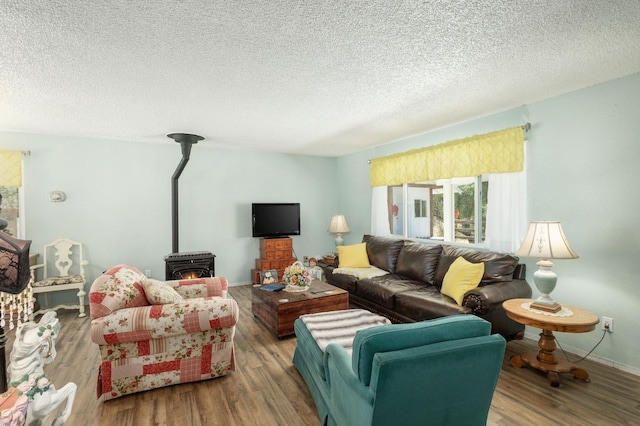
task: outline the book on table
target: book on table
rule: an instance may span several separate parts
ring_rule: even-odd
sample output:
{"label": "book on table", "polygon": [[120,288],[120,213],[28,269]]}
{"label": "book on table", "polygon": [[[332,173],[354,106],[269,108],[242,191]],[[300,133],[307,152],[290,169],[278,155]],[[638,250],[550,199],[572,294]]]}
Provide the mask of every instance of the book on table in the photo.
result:
{"label": "book on table", "polygon": [[270,291],[279,291],[285,288],[286,286],[282,284],[274,283],[273,284],[269,284],[261,286],[260,288],[261,290]]}

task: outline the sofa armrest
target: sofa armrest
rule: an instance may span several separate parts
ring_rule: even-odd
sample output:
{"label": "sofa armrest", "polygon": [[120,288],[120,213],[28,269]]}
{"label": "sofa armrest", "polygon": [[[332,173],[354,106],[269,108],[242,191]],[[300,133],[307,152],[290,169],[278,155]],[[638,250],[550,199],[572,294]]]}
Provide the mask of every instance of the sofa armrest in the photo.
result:
{"label": "sofa armrest", "polygon": [[119,309],[103,317],[91,320],[91,340],[98,345],[108,345],[120,343],[146,341],[154,339],[200,332],[209,330],[235,327],[239,314],[238,306],[236,300],[217,297],[209,297],[188,300],[178,303]]}
{"label": "sofa armrest", "polygon": [[479,287],[469,291],[465,294],[462,305],[471,309],[475,315],[484,315],[502,305],[505,300],[516,298],[527,298],[531,297],[532,291],[528,283],[523,279],[515,279],[508,282],[500,282]]}
{"label": "sofa armrest", "polygon": [[337,424],[354,425],[370,425],[374,396],[369,387],[365,386],[353,372],[351,357],[342,346],[335,344],[329,344],[326,349],[324,360],[330,397],[329,407],[331,415]]}
{"label": "sofa armrest", "polygon": [[226,278],[222,277],[207,277],[203,278],[186,280],[170,280],[165,282],[175,289],[183,298],[188,299],[217,296],[225,298],[227,297],[228,285]]}

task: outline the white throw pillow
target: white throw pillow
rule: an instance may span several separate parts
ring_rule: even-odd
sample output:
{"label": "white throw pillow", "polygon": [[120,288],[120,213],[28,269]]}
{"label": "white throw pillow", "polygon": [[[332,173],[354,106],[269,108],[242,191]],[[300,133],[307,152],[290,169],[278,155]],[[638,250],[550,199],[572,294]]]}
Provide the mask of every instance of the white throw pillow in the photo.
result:
{"label": "white throw pillow", "polygon": [[169,285],[161,281],[148,278],[144,278],[141,282],[143,288],[147,299],[150,304],[155,305],[178,303],[184,301],[183,297],[179,294]]}

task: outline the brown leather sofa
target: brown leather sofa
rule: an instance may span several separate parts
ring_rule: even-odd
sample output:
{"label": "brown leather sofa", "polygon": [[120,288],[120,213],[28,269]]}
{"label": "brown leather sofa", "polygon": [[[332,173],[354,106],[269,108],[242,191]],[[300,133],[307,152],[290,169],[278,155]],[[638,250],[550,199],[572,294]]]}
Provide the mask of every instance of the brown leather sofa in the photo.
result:
{"label": "brown leather sofa", "polygon": [[[525,327],[508,318],[502,306],[504,300],[515,298],[530,298],[532,293],[531,288],[525,279],[525,265],[518,263],[518,258],[510,255],[444,244],[424,243],[400,239],[366,235],[362,238],[365,243],[370,264],[390,273],[386,275],[372,278],[359,279],[351,275],[333,273],[335,265],[322,265],[328,283],[349,291],[350,302],[387,317],[392,321],[402,323],[419,321],[457,314],[473,314],[492,323],[492,333],[498,333],[507,338],[521,338]],[[454,300],[440,292],[444,276],[455,259],[460,256],[473,263],[484,262],[485,266],[484,274],[478,287],[465,293],[461,306]]]}

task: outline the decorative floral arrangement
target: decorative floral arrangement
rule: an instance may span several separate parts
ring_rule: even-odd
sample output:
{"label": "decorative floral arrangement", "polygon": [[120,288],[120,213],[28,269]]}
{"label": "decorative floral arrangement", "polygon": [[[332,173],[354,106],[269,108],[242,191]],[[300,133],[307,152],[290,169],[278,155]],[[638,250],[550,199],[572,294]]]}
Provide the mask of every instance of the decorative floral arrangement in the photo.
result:
{"label": "decorative floral arrangement", "polygon": [[50,389],[51,383],[48,379],[44,373],[36,377],[30,377],[28,374],[23,376],[19,381],[13,382],[12,381],[11,385],[17,388],[19,395],[25,395],[30,399],[28,400],[33,400],[36,394],[42,395]]}
{"label": "decorative floral arrangement", "polygon": [[283,277],[284,281],[287,285],[287,290],[292,291],[302,291],[307,290],[313,278],[310,273],[309,269],[304,266],[301,262],[297,261],[285,269]]}

